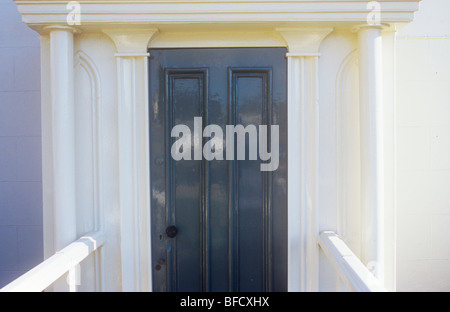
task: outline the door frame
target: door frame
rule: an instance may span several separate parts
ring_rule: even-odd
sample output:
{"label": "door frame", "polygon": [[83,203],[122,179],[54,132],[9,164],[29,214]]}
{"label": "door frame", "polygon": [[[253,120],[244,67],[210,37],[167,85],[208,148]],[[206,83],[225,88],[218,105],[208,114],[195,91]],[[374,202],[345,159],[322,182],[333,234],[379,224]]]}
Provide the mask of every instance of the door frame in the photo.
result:
{"label": "door frame", "polygon": [[[151,228],[149,212],[150,203],[149,184],[149,147],[148,93],[147,50],[154,48],[258,47],[287,47],[288,121],[288,221],[288,291],[318,291],[318,264],[319,252],[317,243],[318,227],[318,114],[319,52],[321,41],[334,30],[329,27],[306,27],[280,28],[242,31],[246,26],[227,32],[210,29],[185,32],[182,25],[172,27],[168,31],[159,28],[104,30],[115,43],[117,50],[119,106],[119,133],[126,134],[122,138],[124,148],[119,149],[120,172],[134,182],[121,188],[123,208],[128,205],[132,211],[123,211],[121,218],[122,236],[122,281],[123,289],[136,289],[137,285],[152,290],[150,238]],[[135,223],[139,223],[140,230],[136,230]],[[135,191],[130,188],[137,184]]]}

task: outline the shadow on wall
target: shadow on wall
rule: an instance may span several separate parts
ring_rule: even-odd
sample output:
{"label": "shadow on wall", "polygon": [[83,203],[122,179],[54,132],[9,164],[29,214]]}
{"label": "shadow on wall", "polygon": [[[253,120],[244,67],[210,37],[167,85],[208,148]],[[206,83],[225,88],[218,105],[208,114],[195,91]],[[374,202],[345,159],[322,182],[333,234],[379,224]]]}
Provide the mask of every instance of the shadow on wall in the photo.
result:
{"label": "shadow on wall", "polygon": [[3,0],[0,4],[0,181],[0,288],[24,273],[43,260],[42,195],[40,95],[40,48],[39,35],[21,22],[21,17],[14,2],[10,0]]}

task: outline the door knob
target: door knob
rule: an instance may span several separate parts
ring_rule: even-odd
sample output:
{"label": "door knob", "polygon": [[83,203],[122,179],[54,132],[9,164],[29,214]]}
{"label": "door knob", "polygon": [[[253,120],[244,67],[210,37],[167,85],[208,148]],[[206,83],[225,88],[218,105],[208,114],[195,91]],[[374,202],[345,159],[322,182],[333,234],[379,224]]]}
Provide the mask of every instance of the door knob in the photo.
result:
{"label": "door knob", "polygon": [[177,227],[172,225],[172,226],[167,227],[166,229],[166,233],[169,238],[173,238],[177,236],[178,231]]}

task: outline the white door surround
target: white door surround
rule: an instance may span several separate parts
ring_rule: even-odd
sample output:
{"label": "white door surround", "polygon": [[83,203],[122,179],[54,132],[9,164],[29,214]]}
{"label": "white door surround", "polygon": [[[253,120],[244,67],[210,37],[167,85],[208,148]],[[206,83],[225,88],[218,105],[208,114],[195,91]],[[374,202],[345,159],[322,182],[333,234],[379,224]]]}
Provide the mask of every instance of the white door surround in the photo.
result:
{"label": "white door surround", "polygon": [[[325,38],[334,32],[351,34],[354,30],[358,34],[361,165],[361,186],[362,260],[367,264],[374,264],[374,272],[382,281],[385,270],[384,218],[383,117],[383,64],[382,27],[391,32],[401,24],[412,20],[419,1],[381,0],[381,22],[369,26],[367,1],[301,1],[289,1],[282,6],[273,1],[141,1],[137,2],[117,1],[79,1],[81,8],[80,25],[68,25],[67,16],[70,12],[65,2],[55,1],[16,1],[24,21],[42,35],[42,87],[44,220],[46,253],[47,257],[76,239],[83,229],[82,221],[92,215],[95,220],[85,226],[91,230],[102,229],[106,235],[101,259],[102,269],[97,287],[102,290],[151,291],[149,152],[149,130],[148,67],[149,49],[163,47],[252,47],[283,46],[288,48],[288,263],[288,290],[293,291],[315,291],[319,289],[319,252],[317,240],[321,225],[319,209],[320,157],[320,75],[321,45]],[[76,173],[81,170],[92,171],[92,212],[79,212],[80,194],[85,181]],[[90,118],[81,118],[73,98],[83,98],[77,87],[86,85],[91,95]],[[83,137],[78,129],[90,127],[90,158],[81,160],[76,151]],[[77,65],[81,64],[89,79],[82,80],[77,73]],[[105,38],[113,42],[115,50],[112,54],[104,42]],[[106,65],[114,56],[115,68]],[[91,53],[78,48],[89,45]],[[102,38],[96,47],[94,37]],[[106,60],[98,61],[103,53]]]}

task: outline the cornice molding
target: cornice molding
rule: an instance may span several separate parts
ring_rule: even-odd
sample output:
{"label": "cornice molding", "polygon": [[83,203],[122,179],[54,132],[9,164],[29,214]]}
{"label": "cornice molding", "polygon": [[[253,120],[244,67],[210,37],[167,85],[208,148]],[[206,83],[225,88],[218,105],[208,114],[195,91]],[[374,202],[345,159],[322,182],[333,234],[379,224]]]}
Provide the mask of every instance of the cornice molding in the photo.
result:
{"label": "cornice molding", "polygon": [[[93,25],[121,25],[125,24],[144,25],[153,25],[173,23],[248,23],[301,24],[316,22],[327,23],[350,23],[355,26],[366,22],[368,14],[372,11],[368,8],[369,0],[285,0],[281,2],[264,0],[198,0],[194,1],[178,0],[137,0],[94,1],[80,0],[81,27],[89,27]],[[67,15],[71,12],[67,5],[69,1],[51,0],[15,0],[23,17],[23,21],[36,29],[44,25],[67,25]],[[421,0],[378,0],[380,7],[380,23],[397,23],[408,22],[412,20]]]}

